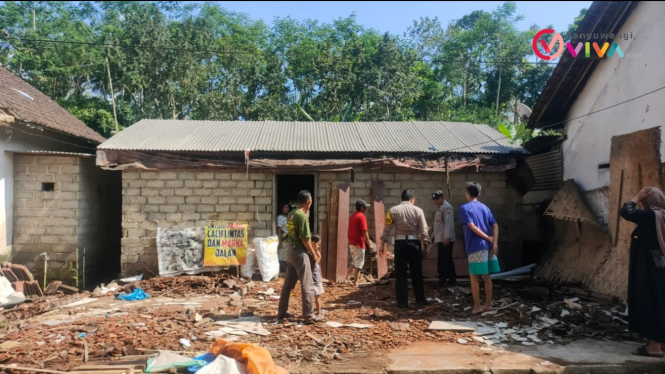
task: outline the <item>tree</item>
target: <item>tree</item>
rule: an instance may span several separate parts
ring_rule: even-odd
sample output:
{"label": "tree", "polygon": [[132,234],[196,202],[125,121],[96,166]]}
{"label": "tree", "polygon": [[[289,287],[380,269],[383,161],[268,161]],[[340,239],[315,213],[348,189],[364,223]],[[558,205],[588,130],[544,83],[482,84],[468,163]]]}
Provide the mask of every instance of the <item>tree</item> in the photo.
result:
{"label": "tree", "polygon": [[585,16],[588,10],[587,8],[582,8],[578,16],[574,18],[574,19],[573,23],[568,26],[567,34],[571,37],[567,39],[569,40],[571,39],[573,34],[575,34],[578,28],[580,23],[583,19]]}
{"label": "tree", "polygon": [[92,1],[71,2],[17,1],[0,3],[0,17],[11,38],[0,40],[0,63],[41,90],[101,134],[107,136],[113,128],[111,100],[105,61],[108,57],[120,127],[126,127],[143,118],[231,120],[383,121],[438,120],[507,125],[515,120],[513,112],[515,102],[534,104],[551,72],[551,65],[531,62],[531,39],[537,30],[519,31],[516,25],[521,20],[515,2],[507,2],[491,12],[475,11],[445,25],[437,18],[420,18],[402,35],[382,34],[359,25],[354,15],[327,23],[279,18],[268,24],[225,9],[215,3]]}

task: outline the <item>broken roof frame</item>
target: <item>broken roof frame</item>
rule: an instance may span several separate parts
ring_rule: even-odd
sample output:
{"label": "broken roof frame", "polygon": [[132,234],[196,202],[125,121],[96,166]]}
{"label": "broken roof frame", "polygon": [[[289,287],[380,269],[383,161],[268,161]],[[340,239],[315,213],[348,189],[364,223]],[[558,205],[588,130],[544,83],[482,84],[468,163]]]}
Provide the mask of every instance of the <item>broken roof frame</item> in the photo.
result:
{"label": "broken roof frame", "polygon": [[386,156],[379,158],[366,157],[337,159],[320,159],[296,157],[304,155],[298,153],[292,159],[260,158],[242,160],[227,154],[206,154],[126,151],[113,151],[98,150],[96,161],[98,166],[106,170],[134,170],[197,169],[232,170],[244,171],[248,169],[255,171],[296,171],[300,172],[309,171],[340,171],[349,170],[362,165],[378,170],[388,168],[407,169],[436,172],[458,172],[462,171],[485,172],[502,172],[516,168],[518,159],[522,155],[448,155],[435,158]]}
{"label": "broken roof frame", "polygon": [[574,180],[570,179],[565,181],[546,210],[545,214],[554,218],[567,221],[580,222],[586,221],[599,227],[601,226],[597,219],[589,209],[582,196],[577,185]]}

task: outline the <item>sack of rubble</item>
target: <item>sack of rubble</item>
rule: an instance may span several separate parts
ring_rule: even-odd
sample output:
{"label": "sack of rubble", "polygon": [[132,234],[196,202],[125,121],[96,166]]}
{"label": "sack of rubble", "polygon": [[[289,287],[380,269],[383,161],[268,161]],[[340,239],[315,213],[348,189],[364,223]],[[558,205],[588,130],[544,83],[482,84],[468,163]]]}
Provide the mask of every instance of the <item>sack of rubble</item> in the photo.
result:
{"label": "sack of rubble", "polygon": [[248,247],[247,250],[246,260],[246,264],[242,265],[241,264],[240,273],[243,278],[252,279],[254,272],[257,258],[256,251],[253,247]]}
{"label": "sack of rubble", "polygon": [[277,235],[265,238],[257,238],[253,241],[261,275],[263,281],[269,281],[274,279],[278,276],[279,272],[278,247],[279,241]]}

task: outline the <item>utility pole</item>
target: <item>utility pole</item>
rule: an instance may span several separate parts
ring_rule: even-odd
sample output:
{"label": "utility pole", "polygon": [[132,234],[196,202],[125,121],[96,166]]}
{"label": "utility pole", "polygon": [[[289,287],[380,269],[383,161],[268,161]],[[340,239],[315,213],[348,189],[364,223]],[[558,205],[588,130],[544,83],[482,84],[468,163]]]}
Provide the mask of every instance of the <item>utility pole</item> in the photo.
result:
{"label": "utility pole", "polygon": [[114,117],[115,126],[115,130],[116,134],[119,131],[118,126],[114,96],[111,77],[108,57],[106,57],[107,75],[108,73],[109,86],[111,94],[113,111]]}
{"label": "utility pole", "polygon": [[499,107],[499,103],[501,87],[502,68],[502,65],[500,65],[499,77],[497,94],[496,103],[496,115],[498,115]]}
{"label": "utility pole", "polygon": [[34,5],[34,1],[33,3],[32,14],[32,21],[33,31],[36,31],[36,22],[35,17],[36,19],[36,13]]}

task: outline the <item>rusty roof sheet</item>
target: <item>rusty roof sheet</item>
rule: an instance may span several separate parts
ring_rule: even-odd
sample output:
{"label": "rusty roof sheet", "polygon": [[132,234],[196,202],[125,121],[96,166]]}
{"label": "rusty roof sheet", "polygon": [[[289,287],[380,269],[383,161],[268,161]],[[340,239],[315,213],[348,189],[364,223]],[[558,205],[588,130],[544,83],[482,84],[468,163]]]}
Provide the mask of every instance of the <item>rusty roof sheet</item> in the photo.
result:
{"label": "rusty roof sheet", "polygon": [[0,66],[0,108],[8,112],[18,120],[40,125],[54,130],[99,143],[105,141],[104,137],[97,133],[44,94],[19,77]]}
{"label": "rusty roof sheet", "polygon": [[102,144],[98,148],[104,150],[215,152],[229,152],[246,150],[272,152],[330,152],[353,153],[427,153],[442,152],[453,153],[524,154],[529,153],[523,148],[513,144],[498,131],[486,125],[437,121],[385,122],[291,122],[269,121],[205,121],[183,120],[143,120],[125,129]]}

